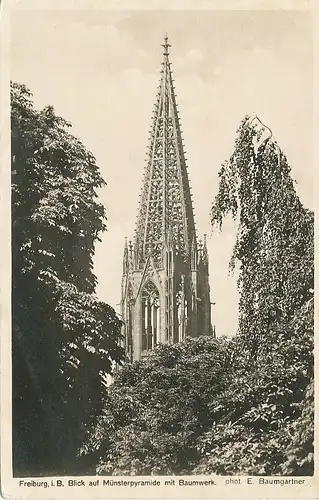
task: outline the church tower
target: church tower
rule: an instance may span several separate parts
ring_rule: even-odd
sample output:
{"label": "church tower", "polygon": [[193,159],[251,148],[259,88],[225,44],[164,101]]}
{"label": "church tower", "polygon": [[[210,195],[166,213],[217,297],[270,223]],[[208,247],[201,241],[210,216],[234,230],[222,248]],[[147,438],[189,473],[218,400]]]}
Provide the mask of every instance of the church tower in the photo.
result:
{"label": "church tower", "polygon": [[197,242],[192,203],[182,136],[175,95],[169,55],[169,46],[167,37],[165,38],[161,76],[154,113],[147,162],[145,170],[136,228],[133,242],[125,242],[123,261],[122,293],[121,304],[124,327],[125,348],[129,361],[136,361],[159,343],[177,343],[187,336],[212,335],[207,245],[205,236],[203,241]]}

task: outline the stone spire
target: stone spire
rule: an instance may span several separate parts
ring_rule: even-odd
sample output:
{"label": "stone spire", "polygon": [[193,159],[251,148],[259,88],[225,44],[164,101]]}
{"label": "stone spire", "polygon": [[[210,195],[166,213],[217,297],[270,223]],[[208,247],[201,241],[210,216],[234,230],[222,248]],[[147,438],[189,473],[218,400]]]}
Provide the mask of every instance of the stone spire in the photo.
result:
{"label": "stone spire", "polygon": [[154,259],[159,263],[163,258],[163,248],[170,229],[175,244],[179,251],[186,257],[190,256],[192,242],[195,237],[195,225],[181,129],[175,96],[169,52],[170,45],[166,35],[163,46],[163,59],[160,80],[152,123],[148,156],[145,172],[135,235],[135,245],[137,252],[139,266],[143,265],[148,255],[152,253]]}
{"label": "stone spire", "polygon": [[174,89],[169,50],[170,46],[166,35],[163,46],[163,57],[160,80],[152,123],[147,161],[146,165],[135,233],[134,242],[125,243],[123,267],[121,310],[124,323],[123,334],[127,354],[130,361],[138,360],[159,343],[173,343],[182,341],[188,336],[197,336],[211,334],[210,313],[210,298],[207,247],[206,242],[198,244],[195,229],[194,217],[181,130]]}

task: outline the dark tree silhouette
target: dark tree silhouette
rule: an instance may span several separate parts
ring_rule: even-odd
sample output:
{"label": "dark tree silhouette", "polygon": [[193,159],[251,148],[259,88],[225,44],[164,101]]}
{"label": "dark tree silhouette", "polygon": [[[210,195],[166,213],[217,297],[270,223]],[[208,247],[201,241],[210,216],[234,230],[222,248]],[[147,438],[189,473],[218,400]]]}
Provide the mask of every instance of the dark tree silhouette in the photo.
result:
{"label": "dark tree silhouette", "polygon": [[111,373],[113,361],[120,363],[123,358],[122,349],[119,345],[121,323],[113,309],[93,296],[96,284],[92,260],[95,242],[106,227],[104,207],[97,201],[97,190],[104,184],[93,156],[84,148],[83,144],[68,132],[70,124],[56,115],[50,106],[38,111],[34,108],[30,91],[23,85],[12,83],[11,88],[12,173],[12,250],[13,368],[13,461],[15,475],[72,473],[79,468],[75,466],[77,449],[89,427],[102,406],[106,374]]}

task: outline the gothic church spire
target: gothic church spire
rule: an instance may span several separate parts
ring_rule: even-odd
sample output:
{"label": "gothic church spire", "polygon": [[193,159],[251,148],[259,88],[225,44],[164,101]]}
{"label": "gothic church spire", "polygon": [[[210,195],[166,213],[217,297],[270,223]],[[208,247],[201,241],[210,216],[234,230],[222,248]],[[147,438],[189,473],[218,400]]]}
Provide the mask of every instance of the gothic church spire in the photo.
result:
{"label": "gothic church spire", "polygon": [[163,247],[170,231],[172,232],[175,245],[186,258],[190,257],[191,245],[195,235],[195,225],[188,177],[180,123],[178,114],[169,54],[170,45],[166,35],[163,46],[163,58],[160,81],[152,124],[148,158],[144,176],[143,188],[138,215],[135,241],[140,266],[151,252],[155,261],[160,262],[163,257]]}
{"label": "gothic church spire", "polygon": [[124,253],[121,308],[124,323],[123,330],[124,345],[129,361],[138,360],[159,343],[173,343],[181,341],[188,336],[197,336],[211,333],[210,300],[207,247],[205,242],[204,249],[197,242],[192,204],[180,123],[178,114],[171,67],[168,38],[164,38],[161,74],[151,131],[147,164],[146,164],[134,240],[134,244],[125,245]]}

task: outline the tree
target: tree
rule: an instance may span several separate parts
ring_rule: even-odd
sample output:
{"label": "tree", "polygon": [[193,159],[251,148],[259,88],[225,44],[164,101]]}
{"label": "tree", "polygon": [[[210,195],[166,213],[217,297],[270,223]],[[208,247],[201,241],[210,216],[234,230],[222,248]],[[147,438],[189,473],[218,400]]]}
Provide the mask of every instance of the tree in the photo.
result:
{"label": "tree", "polygon": [[224,164],[219,173],[220,180],[218,193],[213,204],[211,215],[212,224],[222,226],[223,219],[230,213],[238,222],[237,239],[233,254],[231,265],[239,265],[240,316],[239,321],[239,332],[250,345],[251,354],[260,353],[259,347],[264,346],[270,331],[280,323],[288,324],[303,305],[313,298],[314,284],[314,221],[313,212],[303,207],[294,188],[287,159],[272,136],[272,132],[255,117],[245,117],[239,128],[234,151],[229,161]]}
{"label": "tree", "polygon": [[212,423],[210,406],[221,390],[226,390],[230,376],[227,369],[229,358],[226,340],[201,337],[196,339],[187,339],[182,343],[171,345],[160,345],[143,359],[131,365],[125,365],[116,376],[113,384],[108,390],[108,401],[94,429],[82,447],[82,454],[88,456],[95,466],[94,471],[100,474],[189,474],[200,458],[196,447],[197,439],[203,432],[208,430]]}
{"label": "tree", "polygon": [[86,150],[82,143],[68,132],[70,124],[56,115],[51,105],[40,111],[34,109],[31,92],[23,85],[12,83],[11,88],[12,175],[12,295],[13,321],[13,416],[14,468],[16,474],[29,473],[40,474],[71,472],[69,464],[74,463],[77,447],[103,404],[105,375],[111,371],[113,361],[120,363],[123,358],[123,351],[119,345],[121,323],[113,309],[93,296],[97,280],[92,272],[95,241],[106,228],[104,207],[97,201],[97,189],[104,185],[93,155]]}
{"label": "tree", "polygon": [[[314,229],[313,213],[303,207],[295,191],[286,158],[273,138],[271,131],[256,118],[245,117],[240,126],[233,155],[221,168],[219,190],[212,208],[212,224],[221,226],[228,213],[238,222],[237,238],[230,267],[239,265],[239,282],[240,302],[239,333],[235,341],[232,357],[234,379],[227,390],[214,402],[221,411],[219,420],[199,441],[198,446],[203,458],[195,471],[200,472],[263,474],[298,474],[302,471],[310,475],[313,470],[313,428],[311,391],[313,376],[313,343]],[[301,438],[302,446],[291,445],[291,433],[300,428],[307,426],[308,432]]]}

